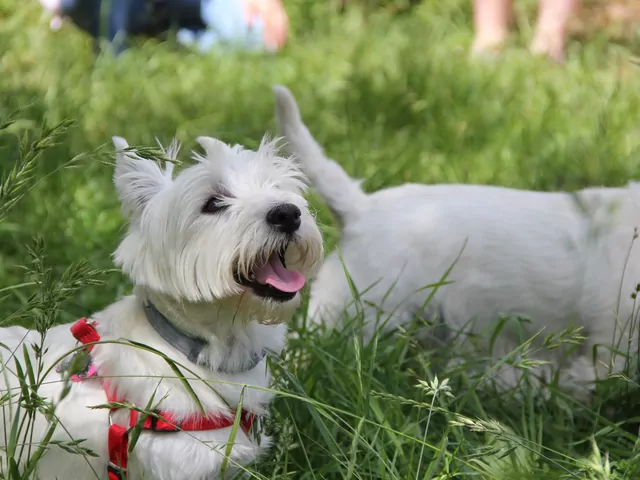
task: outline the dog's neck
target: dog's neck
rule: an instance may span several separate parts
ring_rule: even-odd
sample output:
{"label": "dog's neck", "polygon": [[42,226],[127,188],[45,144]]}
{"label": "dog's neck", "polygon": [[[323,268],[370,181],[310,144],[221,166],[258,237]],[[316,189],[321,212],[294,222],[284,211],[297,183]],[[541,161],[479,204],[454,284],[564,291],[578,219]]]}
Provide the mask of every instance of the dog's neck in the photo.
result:
{"label": "dog's neck", "polygon": [[202,351],[207,345],[207,341],[201,338],[192,336],[180,330],[159,311],[151,301],[145,300],[143,304],[146,316],[149,323],[164,340],[186,356],[191,362],[196,363]]}
{"label": "dog's neck", "polygon": [[193,303],[177,301],[166,295],[138,288],[135,295],[142,301],[149,323],[164,340],[189,358],[193,362],[226,373],[237,373],[254,368],[264,356],[267,350],[279,351],[282,347],[281,335],[273,335],[272,330],[283,326],[261,325],[243,308],[237,302],[201,303]]}

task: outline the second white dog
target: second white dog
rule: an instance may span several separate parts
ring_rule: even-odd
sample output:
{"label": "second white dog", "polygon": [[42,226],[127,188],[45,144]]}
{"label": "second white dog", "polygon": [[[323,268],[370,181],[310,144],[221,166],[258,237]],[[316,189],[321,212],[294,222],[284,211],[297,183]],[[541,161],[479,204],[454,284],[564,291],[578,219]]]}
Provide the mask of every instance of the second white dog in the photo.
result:
{"label": "second white dog", "polygon": [[[300,118],[295,99],[285,87],[276,88],[276,115],[279,128],[311,181],[344,226],[338,249],[327,258],[312,287],[309,311],[312,319],[333,325],[347,314],[352,317],[360,309],[366,318],[366,334],[370,339],[377,325],[386,322],[383,328],[391,329],[416,317],[439,317],[449,328],[477,333],[485,331],[502,315],[522,315],[531,319],[530,334],[544,330],[544,335],[574,326],[583,326],[587,339],[581,350],[572,356],[560,377],[560,383],[576,392],[587,393],[596,373],[592,359],[593,346],[599,345],[597,367],[602,375],[613,363],[612,345],[626,351],[635,317],[635,302],[632,295],[640,278],[640,258],[637,247],[633,248],[634,230],[640,223],[640,187],[632,182],[625,188],[591,188],[574,194],[535,192],[488,186],[407,184],[366,195],[338,164],[327,158]],[[494,346],[494,354],[503,355],[518,346],[518,331],[506,328]],[[453,264],[447,279],[453,283],[439,288],[421,311],[433,289],[423,287],[438,283]],[[519,374],[511,368],[502,378],[508,385],[517,382]],[[360,295],[360,302],[354,302],[345,267]],[[560,362],[559,354],[549,352],[540,359]],[[622,369],[624,358],[617,358],[612,370]]]}

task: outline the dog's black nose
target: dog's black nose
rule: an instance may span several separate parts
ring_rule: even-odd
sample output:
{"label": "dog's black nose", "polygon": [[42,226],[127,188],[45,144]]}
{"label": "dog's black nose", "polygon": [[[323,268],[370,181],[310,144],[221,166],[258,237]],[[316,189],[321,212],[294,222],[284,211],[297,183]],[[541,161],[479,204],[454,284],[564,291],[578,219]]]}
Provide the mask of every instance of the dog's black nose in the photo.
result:
{"label": "dog's black nose", "polygon": [[290,234],[298,230],[301,224],[301,210],[295,205],[288,203],[286,204],[280,204],[269,210],[266,216],[266,221],[271,225],[272,225],[282,232]]}

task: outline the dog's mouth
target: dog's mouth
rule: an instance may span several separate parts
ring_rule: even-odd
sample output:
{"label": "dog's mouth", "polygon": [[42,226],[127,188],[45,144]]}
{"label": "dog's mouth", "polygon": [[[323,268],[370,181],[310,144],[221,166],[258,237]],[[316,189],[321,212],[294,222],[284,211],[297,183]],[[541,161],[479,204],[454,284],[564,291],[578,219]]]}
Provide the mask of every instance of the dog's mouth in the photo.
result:
{"label": "dog's mouth", "polygon": [[247,277],[237,271],[234,276],[237,283],[243,286],[250,288],[254,294],[258,296],[271,299],[280,302],[290,301],[305,286],[305,277],[299,272],[287,269],[285,261],[285,249],[272,253],[265,264],[257,268]]}

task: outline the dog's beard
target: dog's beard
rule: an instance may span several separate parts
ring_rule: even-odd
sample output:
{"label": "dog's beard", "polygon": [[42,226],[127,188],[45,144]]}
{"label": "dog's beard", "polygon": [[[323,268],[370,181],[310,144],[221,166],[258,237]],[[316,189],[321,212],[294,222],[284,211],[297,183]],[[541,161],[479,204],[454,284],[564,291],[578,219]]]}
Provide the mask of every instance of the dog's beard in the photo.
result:
{"label": "dog's beard", "polygon": [[319,231],[317,235],[302,236],[295,234],[291,236],[276,235],[260,246],[254,246],[255,250],[251,255],[247,250],[243,250],[244,255],[238,254],[237,259],[234,263],[233,273],[234,283],[239,290],[239,300],[236,304],[238,318],[251,318],[265,325],[275,325],[289,321],[295,310],[300,305],[300,295],[302,287],[294,292],[290,292],[288,297],[272,290],[272,286],[259,284],[266,279],[258,274],[268,263],[275,261],[282,263],[282,267],[294,272],[303,277],[305,283],[314,275],[322,259],[323,251],[323,246]]}
{"label": "dog's beard", "polygon": [[[306,282],[314,273],[322,259],[323,247],[320,232],[312,221],[305,221],[297,232],[289,236],[272,230],[260,222],[239,228],[230,224],[211,229],[197,228],[182,237],[185,242],[171,248],[173,241],[167,237],[167,231],[174,230],[159,222],[151,223],[144,232],[132,227],[116,252],[116,261],[131,278],[135,284],[172,297],[176,300],[197,303],[220,303],[229,300],[237,304],[239,297],[244,297],[240,303],[253,305],[252,310],[261,302],[268,311],[276,310],[279,303],[271,298],[261,297],[250,288],[241,284],[238,279],[260,280],[266,283],[266,276],[257,279],[257,272],[277,256],[283,268],[303,274]],[[280,301],[279,305],[283,307],[293,301]],[[289,289],[299,290],[296,285],[288,285]],[[281,265],[275,264],[276,274]]]}
{"label": "dog's beard", "polygon": [[285,303],[293,300],[302,289],[307,281],[305,277],[313,273],[322,255],[322,244],[311,237],[303,237],[297,234],[272,236],[252,255],[241,249],[233,267],[233,277],[236,284],[247,290],[253,295],[262,298],[267,303]]}

